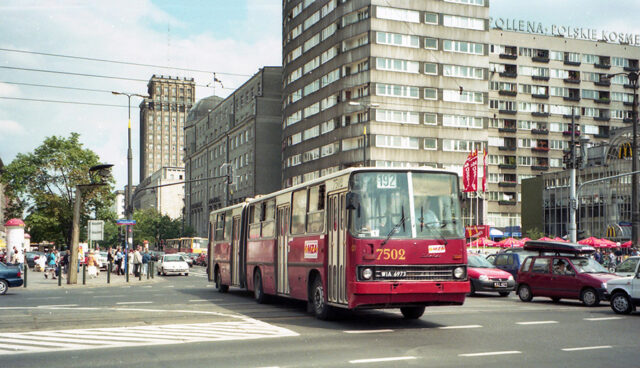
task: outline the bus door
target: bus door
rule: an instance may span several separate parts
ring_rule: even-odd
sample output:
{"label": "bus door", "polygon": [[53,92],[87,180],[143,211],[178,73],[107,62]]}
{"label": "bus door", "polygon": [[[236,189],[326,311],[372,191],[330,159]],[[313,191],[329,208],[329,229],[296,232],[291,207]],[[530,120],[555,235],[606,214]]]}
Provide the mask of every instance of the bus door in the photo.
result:
{"label": "bus door", "polygon": [[277,294],[289,294],[290,292],[288,274],[288,254],[290,250],[289,247],[289,236],[288,238],[289,228],[290,205],[280,206],[277,211],[277,266]]}
{"label": "bus door", "polygon": [[240,285],[240,280],[241,260],[240,255],[241,225],[241,216],[233,216],[232,231],[231,264],[231,285]]}
{"label": "bus door", "polygon": [[346,192],[329,195],[328,218],[327,223],[329,227],[327,230],[328,236],[328,301],[332,303],[343,304],[347,304],[346,289],[346,241],[345,232],[346,225],[345,200]]}

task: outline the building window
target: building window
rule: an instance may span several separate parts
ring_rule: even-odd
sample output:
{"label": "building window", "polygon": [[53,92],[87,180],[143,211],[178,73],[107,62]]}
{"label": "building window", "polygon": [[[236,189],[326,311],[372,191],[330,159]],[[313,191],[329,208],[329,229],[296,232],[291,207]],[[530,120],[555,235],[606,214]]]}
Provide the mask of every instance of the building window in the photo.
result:
{"label": "building window", "polygon": [[377,69],[382,70],[401,72],[415,73],[419,73],[419,62],[415,61],[395,59],[383,58],[376,58],[376,65]]}
{"label": "building window", "polygon": [[424,98],[430,100],[437,100],[437,89],[435,88],[424,88]]}
{"label": "building window", "polygon": [[437,150],[437,139],[435,138],[425,138],[424,141],[424,149],[427,150]]}
{"label": "building window", "polygon": [[480,18],[475,18],[459,16],[451,15],[443,15],[443,25],[449,27],[470,29],[475,30],[485,30],[485,20]]}
{"label": "building window", "polygon": [[402,123],[415,124],[419,124],[419,113],[411,111],[404,111],[388,110],[378,109],[375,110],[376,116],[376,120],[381,122]]}
{"label": "building window", "polygon": [[438,49],[438,40],[435,38],[426,38],[424,39],[425,43],[425,49],[429,49],[436,50]]}
{"label": "building window", "polygon": [[425,63],[424,72],[425,74],[436,75],[437,75],[437,64],[433,63]]}
{"label": "building window", "polygon": [[484,53],[484,44],[480,44],[476,43],[462,41],[444,40],[443,43],[443,50],[445,51],[470,54],[483,55]]}
{"label": "building window", "polygon": [[399,34],[395,33],[381,32],[376,32],[376,42],[380,44],[391,45],[396,46],[418,48],[419,46],[419,38],[418,36]]}
{"label": "building window", "polygon": [[405,98],[412,98],[416,99],[419,98],[419,92],[418,87],[384,84],[377,84],[376,94],[380,96],[398,97]]}
{"label": "building window", "polygon": [[424,124],[427,125],[436,125],[437,123],[437,114],[433,113],[425,113],[424,118]]}
{"label": "building window", "polygon": [[430,24],[438,24],[438,14],[436,13],[432,13],[429,12],[425,13],[425,23]]}
{"label": "building window", "polygon": [[386,7],[378,6],[376,16],[381,19],[385,19],[405,22],[420,23],[420,12],[411,10],[401,9]]}
{"label": "building window", "polygon": [[387,135],[375,135],[375,143],[376,147],[390,148],[401,149],[419,149],[419,138],[415,137],[391,136]]}

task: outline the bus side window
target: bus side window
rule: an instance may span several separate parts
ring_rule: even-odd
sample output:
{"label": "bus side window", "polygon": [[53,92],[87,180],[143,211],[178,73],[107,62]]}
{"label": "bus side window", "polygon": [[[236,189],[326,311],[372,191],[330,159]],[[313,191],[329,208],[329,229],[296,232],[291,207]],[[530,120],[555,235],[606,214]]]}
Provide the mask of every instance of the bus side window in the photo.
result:
{"label": "bus side window", "polygon": [[297,191],[293,193],[291,226],[290,228],[291,234],[297,235],[300,234],[304,234],[306,226],[305,222],[306,218],[307,202],[307,189],[303,189]]}
{"label": "bus side window", "polygon": [[232,215],[231,211],[228,211],[224,216],[224,240],[227,241],[231,242],[232,224]]}
{"label": "bus side window", "polygon": [[260,238],[261,234],[261,219],[262,207],[263,203],[259,203],[251,206],[250,211],[249,222],[250,220],[249,229],[249,239],[255,239]]}
{"label": "bus side window", "polygon": [[264,203],[263,211],[262,234],[262,238],[269,238],[275,236],[275,198]]}
{"label": "bus side window", "polygon": [[224,239],[224,230],[225,214],[223,213],[218,213],[216,217],[215,234],[214,238],[217,242]]}
{"label": "bus side window", "polygon": [[312,233],[322,232],[324,226],[325,190],[325,185],[319,185],[309,188],[309,196],[307,218],[307,232]]}

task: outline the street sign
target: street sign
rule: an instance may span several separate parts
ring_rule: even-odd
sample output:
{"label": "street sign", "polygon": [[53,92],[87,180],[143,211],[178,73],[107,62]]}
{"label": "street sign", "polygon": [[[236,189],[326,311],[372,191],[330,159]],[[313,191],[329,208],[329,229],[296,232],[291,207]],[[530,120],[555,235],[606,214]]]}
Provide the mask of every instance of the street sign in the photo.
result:
{"label": "street sign", "polygon": [[88,230],[88,240],[93,241],[102,241],[103,239],[104,221],[102,220],[90,220],[89,219],[87,228]]}
{"label": "street sign", "polygon": [[118,226],[127,225],[134,225],[136,224],[136,220],[120,219],[116,221],[116,223]]}

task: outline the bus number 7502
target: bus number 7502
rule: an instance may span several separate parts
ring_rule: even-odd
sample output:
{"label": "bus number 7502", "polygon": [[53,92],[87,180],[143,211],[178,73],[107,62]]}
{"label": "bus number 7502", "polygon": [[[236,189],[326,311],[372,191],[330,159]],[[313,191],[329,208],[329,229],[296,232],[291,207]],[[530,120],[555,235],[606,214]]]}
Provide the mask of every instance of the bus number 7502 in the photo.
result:
{"label": "bus number 7502", "polygon": [[376,260],[405,260],[405,250],[403,249],[377,249],[376,251],[378,255]]}

